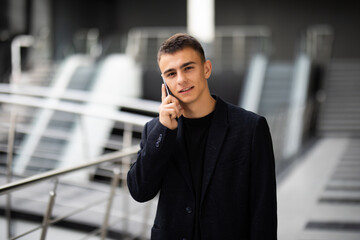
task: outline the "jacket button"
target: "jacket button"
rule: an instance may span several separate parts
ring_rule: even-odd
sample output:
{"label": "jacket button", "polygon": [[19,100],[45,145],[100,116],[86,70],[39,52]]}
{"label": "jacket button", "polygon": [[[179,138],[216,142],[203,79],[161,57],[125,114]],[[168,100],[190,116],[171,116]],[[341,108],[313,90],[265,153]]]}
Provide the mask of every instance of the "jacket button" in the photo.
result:
{"label": "jacket button", "polygon": [[158,148],[160,145],[160,143],[162,139],[162,134],[160,134],[156,142],[155,146]]}
{"label": "jacket button", "polygon": [[192,208],[190,207],[186,207],[186,212],[189,214],[193,213],[192,212]]}

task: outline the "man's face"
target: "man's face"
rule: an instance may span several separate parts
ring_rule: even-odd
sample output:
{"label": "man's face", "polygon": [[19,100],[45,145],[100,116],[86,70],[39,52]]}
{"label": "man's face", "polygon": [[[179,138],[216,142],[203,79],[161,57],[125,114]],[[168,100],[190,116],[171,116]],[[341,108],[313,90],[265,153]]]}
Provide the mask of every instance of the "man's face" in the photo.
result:
{"label": "man's face", "polygon": [[166,82],[170,90],[173,94],[182,104],[190,104],[199,100],[203,99],[208,90],[207,80],[211,74],[211,65],[210,61],[202,62],[198,53],[191,48],[185,48],[172,54],[162,54],[159,63],[159,67],[162,73],[162,76]]}

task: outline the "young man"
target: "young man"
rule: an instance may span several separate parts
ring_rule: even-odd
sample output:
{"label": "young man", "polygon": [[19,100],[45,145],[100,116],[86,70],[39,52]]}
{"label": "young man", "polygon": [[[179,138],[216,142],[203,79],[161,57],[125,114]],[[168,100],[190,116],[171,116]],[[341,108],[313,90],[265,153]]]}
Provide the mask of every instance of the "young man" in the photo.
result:
{"label": "young man", "polygon": [[162,86],[162,102],[159,109],[159,116],[145,125],[137,159],[128,173],[128,187],[133,198],[140,202],[148,201],[160,193],[156,216],[151,233],[151,239],[171,240],[175,239],[210,240],[214,239],[239,240],[277,240],[277,211],[275,171],[273,151],[271,138],[266,120],[262,117],[225,102],[219,97],[210,95],[207,80],[211,74],[212,66],[210,61],[205,59],[203,48],[196,39],[186,34],[176,34],[164,42],[158,53],[158,63],[163,78],[173,95],[167,95],[165,85]]}

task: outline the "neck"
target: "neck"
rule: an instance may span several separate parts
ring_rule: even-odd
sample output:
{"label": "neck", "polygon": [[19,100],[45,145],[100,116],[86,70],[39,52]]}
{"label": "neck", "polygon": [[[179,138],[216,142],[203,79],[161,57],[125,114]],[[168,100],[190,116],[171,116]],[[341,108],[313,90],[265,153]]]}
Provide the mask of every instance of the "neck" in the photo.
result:
{"label": "neck", "polygon": [[193,103],[187,104],[184,107],[183,105],[184,113],[184,117],[189,118],[200,118],[205,116],[209,114],[214,111],[215,107],[216,101],[209,93],[202,101],[198,101]]}

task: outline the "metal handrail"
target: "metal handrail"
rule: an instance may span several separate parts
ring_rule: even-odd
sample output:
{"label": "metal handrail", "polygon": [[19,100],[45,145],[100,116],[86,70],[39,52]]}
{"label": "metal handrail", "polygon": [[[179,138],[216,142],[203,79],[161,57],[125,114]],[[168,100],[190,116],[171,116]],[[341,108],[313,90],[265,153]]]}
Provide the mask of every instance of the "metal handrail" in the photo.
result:
{"label": "metal handrail", "polygon": [[[84,108],[84,104],[79,104],[67,102],[59,102],[56,104],[48,104],[44,103],[43,99],[36,97],[28,97],[4,94],[0,94],[0,102],[16,105],[40,108],[48,109],[101,118],[104,118],[125,123],[126,128],[124,134],[131,136],[127,131],[132,131],[131,125],[139,126],[141,127],[151,118],[135,114],[113,111],[103,111],[101,108],[97,107],[90,109]],[[130,161],[129,157],[137,152],[139,147],[137,146],[131,146],[131,140],[123,141],[128,143],[124,145],[124,150],[111,153],[99,157],[94,161],[73,167],[55,170],[36,175],[22,180],[6,184],[0,187],[0,196],[6,194],[7,194],[8,199],[13,191],[24,188],[30,185],[66,174],[94,166],[120,158],[124,158],[123,163],[125,166],[124,171],[130,165]],[[13,240],[19,238],[42,228],[41,239],[45,239],[48,226],[57,222],[65,218],[70,215],[76,214],[76,211],[69,213],[54,220],[50,220],[56,194],[55,190],[50,192],[48,207],[44,216],[43,224],[39,227],[30,230],[15,237],[11,237],[11,230],[7,231],[10,233],[8,237]],[[102,239],[105,239],[108,226],[109,226],[108,219],[111,206],[111,202],[114,196],[114,190],[117,184],[113,184],[111,191],[112,193],[108,200],[107,212],[104,218],[104,223],[100,230]],[[119,174],[115,174],[113,177],[119,179]],[[10,208],[9,200],[7,208]],[[11,219],[8,213],[8,221]]]}
{"label": "metal handrail", "polygon": [[[215,38],[213,43],[209,45],[207,52],[208,57],[217,65],[217,70],[222,71],[223,62],[222,59],[223,50],[222,41],[223,38],[230,38],[235,39],[232,44],[231,56],[228,57],[232,60],[230,65],[234,72],[242,72],[244,69],[244,64],[247,64],[248,58],[246,51],[248,50],[246,47],[247,39],[252,38],[258,38],[262,40],[258,50],[262,53],[268,54],[268,41],[271,35],[271,30],[264,26],[217,26],[215,30]],[[141,28],[134,28],[129,31],[128,36],[126,53],[132,57],[145,68],[156,68],[157,65],[156,60],[156,53],[147,49],[149,39],[156,42],[159,47],[164,40],[177,32],[185,32],[187,31],[185,27],[143,27]]]}
{"label": "metal handrail", "polygon": [[[36,175],[22,180],[6,184],[0,187],[0,196],[7,194],[7,213],[6,215],[8,223],[8,239],[17,239],[42,228],[41,239],[46,239],[47,227],[60,219],[66,218],[69,214],[59,217],[56,221],[50,219],[54,205],[53,203],[56,196],[56,192],[51,190],[48,205],[42,225],[14,237],[11,229],[11,203],[10,196],[13,191],[24,188],[30,185],[52,178],[93,166],[96,166],[104,162],[109,162],[115,159],[122,158],[123,165],[122,178],[124,178],[124,173],[130,165],[130,156],[139,151],[137,146],[132,146],[131,139],[131,132],[134,130],[132,126],[143,127],[145,123],[151,119],[151,117],[137,114],[120,111],[116,109],[110,110],[102,106],[108,104],[112,104],[110,99],[106,99],[107,101],[101,103],[93,101],[90,107],[82,102],[88,102],[88,94],[74,91],[57,97],[60,101],[55,103],[43,100],[55,98],[52,96],[47,96],[45,88],[41,90],[45,93],[41,94],[38,87],[36,92],[18,87],[14,88],[10,86],[3,86],[5,94],[0,92],[0,102],[17,106],[21,106],[38,108],[65,112],[83,116],[89,116],[97,118],[106,119],[124,123],[124,151],[119,151],[104,155],[96,159],[96,161],[80,165],[73,167],[55,170]],[[128,98],[119,98],[114,102],[131,109],[136,109],[142,112],[155,113],[154,107],[151,110],[151,104],[146,105],[146,101]],[[114,185],[112,188],[112,194],[108,199],[108,204],[107,213],[104,217],[103,225],[100,230],[103,239],[105,239],[107,229],[109,225],[109,213],[111,206],[111,202],[114,196]],[[147,106],[147,109],[138,109],[139,105]],[[13,145],[9,143],[9,148],[12,149]],[[11,120],[13,125],[16,120]],[[15,132],[15,128],[9,132]],[[152,107],[156,104],[152,102]],[[115,173],[113,178],[117,178]],[[127,181],[123,179],[123,184]]]}
{"label": "metal handrail", "polygon": [[45,103],[42,99],[32,97],[18,96],[10,96],[7,94],[0,94],[0,102],[23,106],[54,110],[83,115],[101,118],[105,118],[111,120],[118,121],[131,124],[132,125],[142,126],[148,121],[152,118],[146,116],[142,116],[142,115],[123,112],[105,110],[99,107],[95,107],[91,109],[83,105],[67,102],[63,102],[56,104],[49,104]]}
{"label": "metal handrail", "polygon": [[[243,26],[217,26],[215,32],[217,36],[225,35],[226,36],[230,36],[234,35],[258,36],[269,36],[270,32],[269,28],[261,25],[247,26]],[[128,36],[140,35],[142,37],[150,37],[152,38],[161,36],[166,38],[171,36],[169,34],[186,31],[186,27],[181,27],[183,26],[178,27],[172,26],[174,27],[140,27],[132,28],[129,32]],[[143,33],[143,36],[139,33]]]}
{"label": "metal handrail", "polygon": [[101,234],[101,239],[106,240],[107,230],[110,225],[109,223],[110,213],[112,206],[113,199],[116,193],[116,188],[122,173],[118,168],[114,169],[114,175],[109,196],[86,205],[81,208],[53,219],[51,217],[54,206],[56,194],[56,190],[58,183],[58,177],[102,164],[116,160],[120,158],[124,158],[125,164],[130,164],[127,158],[135,154],[139,150],[139,146],[131,146],[133,147],[126,148],[122,150],[102,155],[87,163],[65,168],[54,170],[39,174],[20,180],[0,186],[0,196],[7,194],[8,197],[13,192],[17,190],[23,189],[37,183],[56,178],[54,188],[49,193],[49,199],[47,208],[44,215],[42,224],[19,235],[12,237],[10,231],[8,237],[12,240],[18,239],[38,230],[42,229],[40,239],[45,240],[47,232],[49,226],[85,210],[100,203],[107,201],[107,205],[103,223],[99,230],[95,231],[90,235],[100,232]]}
{"label": "metal handrail", "polygon": [[18,86],[14,89],[10,84],[0,83],[0,93],[10,94],[14,95],[18,95],[34,97],[39,97],[53,99],[57,99],[74,101],[108,105],[108,104],[115,105],[119,107],[123,107],[135,109],[142,111],[148,112],[152,114],[158,114],[158,107],[160,103],[158,101],[146,100],[136,98],[128,97],[108,97],[110,96],[105,97],[100,100],[93,101],[90,97],[91,93],[86,91],[74,90],[69,89],[65,90],[61,96],[55,96],[52,94],[50,92],[51,87],[36,86]]}
{"label": "metal handrail", "polygon": [[139,149],[139,146],[132,146],[134,147],[127,148],[123,150],[110,153],[100,156],[94,160],[84,164],[80,164],[76,166],[59,169],[54,170],[43,173],[38,174],[27,178],[16,181],[0,186],[0,196],[26,187],[35,183],[50,179],[66,174],[80,170],[91,167],[118,159],[136,154]]}

